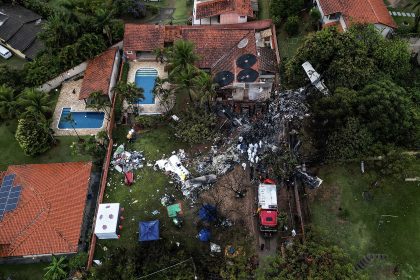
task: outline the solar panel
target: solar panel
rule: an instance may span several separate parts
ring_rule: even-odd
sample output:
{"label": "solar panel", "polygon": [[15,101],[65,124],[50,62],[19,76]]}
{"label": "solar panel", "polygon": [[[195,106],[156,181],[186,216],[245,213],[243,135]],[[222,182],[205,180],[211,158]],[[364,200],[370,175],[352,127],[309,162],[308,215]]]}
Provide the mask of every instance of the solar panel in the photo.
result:
{"label": "solar panel", "polygon": [[246,69],[251,68],[257,61],[257,59],[255,55],[251,54],[245,54],[241,56],[236,60],[236,65],[241,68]]}
{"label": "solar panel", "polygon": [[219,86],[223,87],[228,85],[233,82],[234,78],[234,76],[232,72],[228,71],[221,71],[216,74],[214,78],[214,81],[219,84]]}
{"label": "solar panel", "polygon": [[240,82],[252,82],[256,81],[259,75],[260,74],[256,71],[252,69],[245,69],[241,71],[240,71],[237,76],[237,81]]}
{"label": "solar panel", "polygon": [[13,183],[16,176],[15,174],[9,174],[3,178],[3,181],[0,188],[0,221],[3,217],[5,212],[7,211],[11,211],[15,209],[16,209],[20,196],[22,188],[23,187],[19,186],[13,187]]}

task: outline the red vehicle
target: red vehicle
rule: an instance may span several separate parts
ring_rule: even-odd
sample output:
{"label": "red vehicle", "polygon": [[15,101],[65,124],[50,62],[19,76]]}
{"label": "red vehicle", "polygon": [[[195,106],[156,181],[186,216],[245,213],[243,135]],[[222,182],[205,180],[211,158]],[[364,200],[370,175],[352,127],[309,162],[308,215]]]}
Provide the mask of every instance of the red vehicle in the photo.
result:
{"label": "red vehicle", "polygon": [[276,186],[272,180],[268,179],[258,186],[258,204],[259,224],[259,228],[262,233],[267,236],[270,236],[272,233],[277,232],[277,219],[278,215],[277,198],[277,193]]}

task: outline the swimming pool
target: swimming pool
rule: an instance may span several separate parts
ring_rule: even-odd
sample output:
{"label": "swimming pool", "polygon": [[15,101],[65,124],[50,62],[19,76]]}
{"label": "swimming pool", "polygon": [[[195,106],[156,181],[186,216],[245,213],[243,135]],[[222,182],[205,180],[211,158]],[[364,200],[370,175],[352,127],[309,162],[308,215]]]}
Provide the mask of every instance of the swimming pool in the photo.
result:
{"label": "swimming pool", "polygon": [[[58,126],[59,129],[73,129],[73,127],[77,129],[96,128],[100,128],[103,126],[104,118],[104,112],[71,112],[71,109],[72,108],[62,108],[62,112]],[[70,112],[74,121],[73,125],[64,119],[70,114]]]}
{"label": "swimming pool", "polygon": [[144,96],[145,98],[141,101],[138,102],[138,104],[154,104],[154,98],[153,89],[155,85],[156,78],[158,74],[157,70],[153,68],[141,68],[136,71],[135,82],[135,83],[138,88],[143,88],[144,92]]}

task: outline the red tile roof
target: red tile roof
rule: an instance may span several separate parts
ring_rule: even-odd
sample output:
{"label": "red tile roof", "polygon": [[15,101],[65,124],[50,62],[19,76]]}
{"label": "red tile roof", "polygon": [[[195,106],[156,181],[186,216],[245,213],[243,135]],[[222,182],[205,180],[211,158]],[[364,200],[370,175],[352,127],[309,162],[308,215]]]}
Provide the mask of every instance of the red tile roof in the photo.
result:
{"label": "red tile roof", "polygon": [[85,72],[81,88],[79,95],[79,99],[85,99],[89,97],[92,92],[101,91],[104,95],[108,95],[111,77],[116,53],[119,50],[116,48],[111,48],[89,61]]}
{"label": "red tile roof", "polygon": [[347,25],[349,25],[352,23],[369,23],[373,24],[378,23],[392,27],[396,29],[397,26],[386,7],[383,0],[319,0],[319,3],[324,14],[327,15],[335,13],[342,13]]}
{"label": "red tile roof", "polygon": [[[125,24],[124,41],[124,49],[136,51],[137,50],[148,51],[152,51],[157,48],[162,47],[164,42],[164,35],[165,27],[161,25],[143,24],[132,24],[128,23],[130,24]],[[140,33],[143,36],[139,36]]]}
{"label": "red tile roof", "polygon": [[77,252],[84,212],[92,164],[91,162],[77,162],[71,163],[35,164],[9,166],[6,174],[16,174],[14,186],[19,185],[23,187],[16,210],[6,212],[0,223],[0,242],[1,246],[0,257],[35,255],[44,254],[72,253]]}
{"label": "red tile roof", "polygon": [[223,14],[230,13],[235,13],[241,16],[246,16],[253,17],[253,11],[250,0],[210,0],[212,1],[198,2],[196,8],[196,18],[206,18]]}

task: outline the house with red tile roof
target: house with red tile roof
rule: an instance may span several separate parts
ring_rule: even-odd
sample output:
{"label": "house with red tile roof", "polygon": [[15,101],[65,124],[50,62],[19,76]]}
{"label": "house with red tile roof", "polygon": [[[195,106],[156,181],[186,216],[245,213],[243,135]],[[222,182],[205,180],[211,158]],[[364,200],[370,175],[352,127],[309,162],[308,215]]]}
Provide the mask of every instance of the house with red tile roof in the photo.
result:
{"label": "house with red tile roof", "polygon": [[373,24],[378,31],[385,37],[389,35],[397,26],[390,14],[383,1],[384,0],[314,0],[314,2],[321,14],[321,19],[323,27],[336,26],[341,30],[346,31],[353,23]]}
{"label": "house with red tile roof", "polygon": [[92,162],[69,162],[64,163],[13,165],[8,167],[7,171],[0,175],[0,180],[2,184],[0,188],[0,262],[6,262],[11,259],[28,258],[36,258],[42,256],[77,253],[79,248],[91,173]]}
{"label": "house with red tile roof", "polygon": [[253,7],[250,0],[194,0],[193,13],[192,25],[205,25],[226,24],[230,24],[243,23],[248,21],[248,18],[254,18],[254,14]]}
{"label": "house with red tile roof", "polygon": [[79,95],[79,100],[85,100],[86,104],[90,102],[89,98],[91,93],[100,91],[104,96],[108,98],[112,101],[113,93],[112,89],[113,89],[118,79],[119,69],[121,58],[118,48],[110,48],[104,52],[99,55],[88,61],[87,67],[85,71],[84,76]]}
{"label": "house with red tile roof", "polygon": [[218,97],[224,100],[243,101],[263,101],[269,97],[276,83],[280,59],[278,51],[275,27],[270,19],[261,21],[254,21],[240,24],[218,25],[178,26],[149,25],[145,24],[126,24],[123,47],[125,56],[130,60],[135,62],[148,61],[156,61],[152,53],[154,49],[169,46],[178,40],[185,40],[193,43],[197,54],[200,58],[195,66],[210,73],[219,87],[219,91],[224,93]]}

